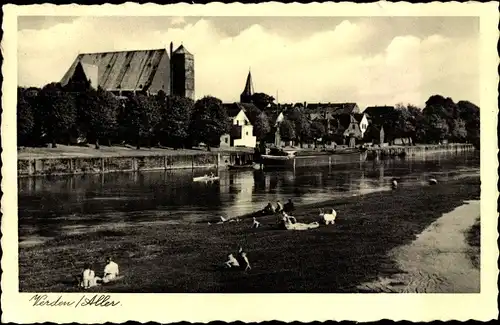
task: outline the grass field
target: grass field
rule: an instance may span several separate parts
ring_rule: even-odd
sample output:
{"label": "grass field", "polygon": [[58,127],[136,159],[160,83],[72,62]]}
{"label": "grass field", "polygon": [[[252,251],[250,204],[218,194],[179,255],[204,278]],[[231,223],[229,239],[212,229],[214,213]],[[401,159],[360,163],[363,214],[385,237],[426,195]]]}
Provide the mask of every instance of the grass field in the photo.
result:
{"label": "grass field", "polygon": [[471,246],[471,250],[469,255],[471,259],[473,266],[477,268],[480,268],[480,219],[478,218],[476,222],[467,233],[466,236],[468,244]]}
{"label": "grass field", "polygon": [[[49,158],[98,157],[134,156],[172,155],[190,155],[207,153],[207,150],[195,149],[180,149],[178,150],[154,147],[150,148],[144,147],[140,149],[130,146],[105,146],[101,145],[99,149],[95,149],[94,145],[78,146],[69,146],[59,144],[56,148],[42,147],[24,147],[18,148],[18,158],[23,159]],[[253,148],[227,147],[229,148],[212,148],[211,152],[253,152]]]}
{"label": "grass field", "polygon": [[[20,291],[56,292],[81,290],[72,286],[72,275],[77,273],[84,262],[92,262],[97,275],[102,273],[105,256],[111,255],[120,266],[124,279],[110,286],[91,288],[97,292],[353,292],[360,283],[373,280],[380,276],[389,276],[400,271],[386,255],[391,249],[410,242],[437,218],[469,199],[479,199],[480,189],[479,178],[467,178],[431,186],[399,189],[313,205],[297,207],[295,215],[299,222],[310,222],[316,220],[317,208],[334,207],[338,212],[337,224],[306,231],[288,231],[275,229],[275,217],[261,217],[263,228],[251,229],[251,220],[245,219],[238,223],[228,223],[221,225],[209,225],[205,223],[174,225],[146,223],[110,231],[60,237],[38,246],[21,248],[19,253]],[[247,252],[253,269],[247,272],[219,269],[218,264],[223,263],[229,253],[236,253],[240,244]],[[76,267],[70,263],[76,259]]]}

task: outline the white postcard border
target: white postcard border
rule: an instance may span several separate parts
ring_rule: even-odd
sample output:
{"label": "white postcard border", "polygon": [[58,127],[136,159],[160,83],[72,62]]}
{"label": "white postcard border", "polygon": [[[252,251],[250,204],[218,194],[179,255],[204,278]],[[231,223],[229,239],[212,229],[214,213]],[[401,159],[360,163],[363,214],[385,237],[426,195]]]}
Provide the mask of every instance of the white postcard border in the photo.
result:
{"label": "white postcard border", "polygon": [[[383,319],[419,321],[442,320],[488,320],[496,318],[498,314],[496,303],[498,292],[496,283],[498,275],[497,216],[496,202],[498,196],[497,185],[497,157],[498,148],[496,135],[497,115],[498,57],[496,46],[498,39],[498,3],[440,3],[418,4],[381,2],[372,4],[339,3],[289,4],[272,2],[263,4],[231,4],[213,3],[206,5],[179,4],[166,6],[152,4],[140,5],[135,4],[91,6],[63,5],[2,6],[4,11],[2,50],[4,57],[2,72],[4,79],[2,87],[2,192],[2,291],[2,322],[28,323],[49,321],[58,323],[75,322],[88,323],[136,321],[174,322],[178,321],[207,322],[215,320],[255,322],[268,320],[295,321],[353,320],[362,322]],[[85,15],[184,16],[351,16],[479,16],[481,27],[481,100],[481,294],[238,294],[110,294],[110,300],[121,302],[117,307],[34,307],[30,298],[35,294],[18,292],[17,180],[16,112],[17,62],[17,15],[64,15],[81,16]],[[49,294],[51,299],[79,300],[83,293],[59,294]]]}

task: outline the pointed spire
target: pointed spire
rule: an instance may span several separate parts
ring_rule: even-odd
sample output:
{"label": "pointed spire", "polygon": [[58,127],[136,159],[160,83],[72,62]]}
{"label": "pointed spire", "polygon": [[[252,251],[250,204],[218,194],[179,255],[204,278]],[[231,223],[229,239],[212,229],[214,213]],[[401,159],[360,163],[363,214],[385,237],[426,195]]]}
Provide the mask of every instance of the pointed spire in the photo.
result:
{"label": "pointed spire", "polygon": [[252,78],[250,70],[249,71],[246,81],[245,87],[243,91],[240,96],[240,102],[245,103],[250,103],[251,101],[251,96],[252,96],[254,92],[253,87]]}

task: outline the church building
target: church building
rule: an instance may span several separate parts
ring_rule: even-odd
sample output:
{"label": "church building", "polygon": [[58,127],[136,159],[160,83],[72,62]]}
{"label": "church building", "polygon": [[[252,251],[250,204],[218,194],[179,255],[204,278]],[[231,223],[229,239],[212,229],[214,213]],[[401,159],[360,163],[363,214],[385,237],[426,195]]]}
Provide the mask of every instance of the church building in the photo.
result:
{"label": "church building", "polygon": [[168,95],[176,95],[190,98],[194,100],[195,88],[194,57],[182,44],[173,52],[173,43],[170,43],[170,53],[165,49],[160,49],[129,51],[86,53],[79,54],[61,80],[63,86],[85,82],[89,82],[91,86],[95,88],[99,87],[116,95],[125,95],[129,93],[136,93],[155,94],[162,90]]}

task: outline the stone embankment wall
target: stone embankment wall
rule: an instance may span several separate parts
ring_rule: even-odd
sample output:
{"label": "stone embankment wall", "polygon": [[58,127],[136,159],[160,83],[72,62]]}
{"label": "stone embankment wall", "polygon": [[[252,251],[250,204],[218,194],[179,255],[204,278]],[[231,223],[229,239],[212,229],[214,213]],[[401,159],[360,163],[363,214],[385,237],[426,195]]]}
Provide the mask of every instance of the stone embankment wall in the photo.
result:
{"label": "stone embankment wall", "polygon": [[249,153],[232,153],[210,153],[194,155],[176,155],[154,156],[130,157],[100,157],[96,158],[80,157],[70,158],[18,159],[18,176],[56,175],[97,173],[108,172],[123,172],[136,171],[159,170],[185,169],[206,168],[224,168],[230,164],[240,164],[253,160],[253,154]]}
{"label": "stone embankment wall", "polygon": [[442,145],[429,145],[407,146],[398,146],[376,147],[369,148],[367,151],[367,159],[375,159],[395,157],[412,157],[422,155],[441,153],[456,153],[460,152],[473,151],[477,149],[471,144],[446,144]]}
{"label": "stone embankment wall", "polygon": [[[18,176],[54,175],[136,171],[211,168],[224,168],[231,164],[243,164],[253,160],[253,153],[241,153],[230,152],[226,153],[211,153],[192,155],[177,155],[130,157],[117,157],[89,158],[85,157],[71,158],[18,159]],[[470,144],[449,144],[441,145],[369,148],[365,153],[357,155],[325,155],[295,158],[295,167],[300,167],[324,165],[331,165],[360,162],[366,160],[396,157],[416,157],[429,154],[444,153],[454,153],[477,150]]]}

